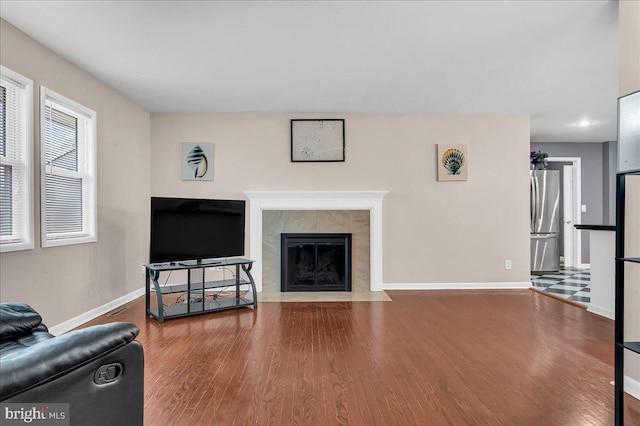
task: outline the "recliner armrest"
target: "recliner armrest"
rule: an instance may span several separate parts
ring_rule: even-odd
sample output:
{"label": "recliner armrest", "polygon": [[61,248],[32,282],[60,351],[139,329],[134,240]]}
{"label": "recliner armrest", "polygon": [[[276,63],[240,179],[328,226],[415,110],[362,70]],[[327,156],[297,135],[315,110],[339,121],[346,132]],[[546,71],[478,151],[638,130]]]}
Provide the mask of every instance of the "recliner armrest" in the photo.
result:
{"label": "recliner armrest", "polygon": [[139,333],[138,327],[130,323],[117,322],[103,325],[94,326],[78,330],[41,342],[16,353],[12,353],[0,359],[0,401],[7,399],[19,393],[62,376],[75,369],[132,342]]}
{"label": "recliner armrest", "polygon": [[47,331],[45,327],[41,324],[42,320],[41,316],[30,306],[24,303],[12,302],[0,303],[0,340],[11,338],[29,333],[40,327],[40,330]]}

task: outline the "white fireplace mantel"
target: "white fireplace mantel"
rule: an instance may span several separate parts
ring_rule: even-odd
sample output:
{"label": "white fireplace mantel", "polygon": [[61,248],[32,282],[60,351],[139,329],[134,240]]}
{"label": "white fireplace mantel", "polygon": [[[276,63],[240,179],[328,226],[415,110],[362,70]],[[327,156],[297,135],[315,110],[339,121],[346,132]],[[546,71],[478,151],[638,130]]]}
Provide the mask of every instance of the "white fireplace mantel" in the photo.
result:
{"label": "white fireplace mantel", "polygon": [[249,256],[256,261],[252,269],[257,291],[262,292],[262,210],[370,210],[370,291],[383,291],[382,274],[382,200],[389,191],[244,191],[249,200],[249,215],[250,251]]}

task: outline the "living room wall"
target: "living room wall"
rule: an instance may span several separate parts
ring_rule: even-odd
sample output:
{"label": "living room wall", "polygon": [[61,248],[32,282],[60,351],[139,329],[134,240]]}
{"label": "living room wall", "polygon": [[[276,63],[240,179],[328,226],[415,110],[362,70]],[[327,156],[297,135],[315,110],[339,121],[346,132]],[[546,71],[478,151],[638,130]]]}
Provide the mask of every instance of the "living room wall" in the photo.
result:
{"label": "living room wall", "polygon": [[[270,190],[389,190],[383,202],[383,283],[388,284],[419,285],[438,283],[524,283],[529,281],[529,117],[524,115],[472,115],[299,114],[154,113],[151,117],[151,195],[156,196],[245,199],[243,191]],[[291,118],[345,118],[346,161],[342,163],[291,163],[290,158],[290,122]],[[214,182],[181,181],[180,172],[182,142],[215,142]],[[440,143],[464,143],[468,145],[469,180],[465,182],[436,182],[436,145]],[[504,262],[507,258],[512,260],[513,270],[505,270]]]}
{"label": "living room wall", "polygon": [[[150,114],[95,78],[41,45],[4,20],[0,21],[0,63],[34,81],[34,171],[35,249],[5,253],[0,256],[0,301],[19,301],[29,303],[42,315],[45,323],[51,326],[70,319],[141,288],[144,283],[140,265],[148,259],[148,242]],[[94,243],[45,248],[40,248],[39,93],[41,84],[96,111],[98,118],[97,150],[98,226],[98,241]]]}

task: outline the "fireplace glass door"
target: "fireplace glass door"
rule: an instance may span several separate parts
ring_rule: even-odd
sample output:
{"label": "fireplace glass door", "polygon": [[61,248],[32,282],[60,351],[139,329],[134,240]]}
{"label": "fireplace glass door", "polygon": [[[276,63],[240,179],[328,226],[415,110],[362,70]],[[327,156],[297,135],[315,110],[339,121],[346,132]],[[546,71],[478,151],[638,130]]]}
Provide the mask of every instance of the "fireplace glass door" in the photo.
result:
{"label": "fireplace glass door", "polygon": [[291,234],[282,234],[282,246],[281,291],[285,292],[296,291],[351,291],[351,234],[308,234],[302,233]]}

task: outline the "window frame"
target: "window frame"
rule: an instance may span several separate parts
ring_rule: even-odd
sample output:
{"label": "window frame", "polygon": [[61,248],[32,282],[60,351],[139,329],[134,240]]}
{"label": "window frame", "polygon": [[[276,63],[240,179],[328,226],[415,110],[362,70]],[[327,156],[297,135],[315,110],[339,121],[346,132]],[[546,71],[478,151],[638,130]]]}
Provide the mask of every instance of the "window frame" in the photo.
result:
{"label": "window frame", "polygon": [[[19,209],[22,213],[22,230],[18,233],[22,238],[13,242],[0,242],[0,253],[34,249],[34,196],[33,175],[34,171],[33,142],[33,81],[26,77],[10,69],[0,65],[0,73],[4,79],[22,87],[23,93],[20,100],[21,120],[24,127],[20,149],[23,155],[24,162],[3,158],[0,164],[21,167],[24,190],[20,202],[23,208]],[[12,215],[12,231],[15,235],[16,218]]]}
{"label": "window frame", "polygon": [[[41,199],[41,244],[42,248],[97,242],[97,113],[90,109],[44,86],[40,86],[40,151],[41,185],[40,195]],[[88,193],[82,195],[83,211],[87,213],[83,217],[82,232],[57,233],[55,237],[48,237],[47,220],[46,189],[47,170],[55,171],[54,176],[82,178],[83,188],[88,188]],[[56,109],[80,119],[87,119],[86,126],[87,141],[77,146],[78,154],[78,170],[82,164],[87,170],[70,171],[60,167],[46,166],[46,144],[45,140],[46,124],[46,116],[45,112],[47,101],[53,102]]]}

